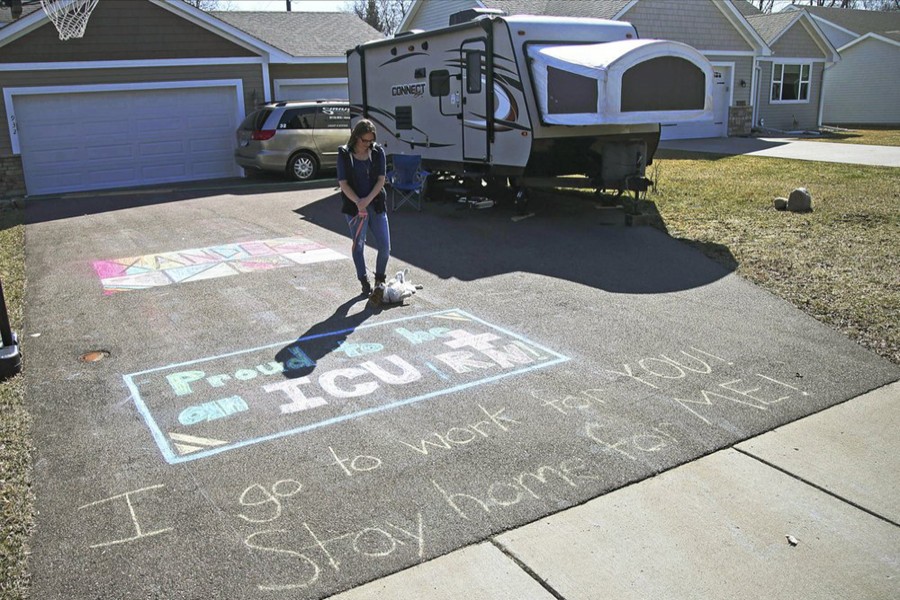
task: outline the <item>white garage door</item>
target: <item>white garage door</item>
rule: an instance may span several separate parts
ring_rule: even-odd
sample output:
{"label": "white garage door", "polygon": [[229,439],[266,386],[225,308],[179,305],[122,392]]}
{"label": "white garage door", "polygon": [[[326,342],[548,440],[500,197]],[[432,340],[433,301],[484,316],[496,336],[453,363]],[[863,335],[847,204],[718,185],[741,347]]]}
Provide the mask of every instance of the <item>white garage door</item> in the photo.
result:
{"label": "white garage door", "polygon": [[292,101],[349,99],[348,82],[344,79],[334,79],[330,80],[275,80],[275,101]]}
{"label": "white garage door", "polygon": [[685,139],[723,137],[727,137],[728,113],[730,99],[731,71],[730,67],[714,67],[715,78],[713,88],[713,96],[714,116],[713,120],[672,124],[661,123],[661,139]]}
{"label": "white garage door", "polygon": [[27,190],[32,195],[144,185],[157,183],[230,177],[240,174],[232,158],[239,115],[236,87],[200,87],[17,95],[13,99]]}

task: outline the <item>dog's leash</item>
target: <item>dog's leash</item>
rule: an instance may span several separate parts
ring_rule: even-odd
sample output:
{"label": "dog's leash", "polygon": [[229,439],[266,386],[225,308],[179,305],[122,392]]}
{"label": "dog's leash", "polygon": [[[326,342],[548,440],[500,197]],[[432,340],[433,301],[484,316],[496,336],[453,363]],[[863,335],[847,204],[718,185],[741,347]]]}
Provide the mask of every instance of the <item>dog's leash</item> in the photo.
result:
{"label": "dog's leash", "polygon": [[351,226],[355,228],[352,244],[351,251],[358,246],[363,249],[364,242],[361,234],[364,230],[366,223],[367,213],[360,213],[351,219]]}

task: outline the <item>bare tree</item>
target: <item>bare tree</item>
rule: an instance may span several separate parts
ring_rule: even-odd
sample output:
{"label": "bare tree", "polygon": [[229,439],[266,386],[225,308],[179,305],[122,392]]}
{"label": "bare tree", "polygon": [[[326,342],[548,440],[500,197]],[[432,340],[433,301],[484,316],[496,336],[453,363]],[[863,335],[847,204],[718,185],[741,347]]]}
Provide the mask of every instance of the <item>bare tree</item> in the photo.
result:
{"label": "bare tree", "polygon": [[207,12],[211,11],[226,10],[232,10],[232,6],[229,0],[182,0],[190,5]]}
{"label": "bare tree", "polygon": [[867,10],[888,11],[900,11],[900,0],[862,0],[862,8]]}
{"label": "bare tree", "polygon": [[[853,9],[877,11],[896,11],[900,10],[900,0],[794,0],[794,4],[820,7]],[[757,3],[763,0],[756,0]]]}
{"label": "bare tree", "polygon": [[774,0],[751,0],[751,3],[756,5],[759,10],[765,13],[771,13],[773,9],[774,4]]}
{"label": "bare tree", "polygon": [[399,26],[411,7],[413,0],[353,0],[345,6],[345,11],[353,13],[370,25],[387,35],[395,34]]}
{"label": "bare tree", "polygon": [[810,6],[834,8],[842,8],[851,9],[856,8],[857,0],[808,0],[807,4]]}

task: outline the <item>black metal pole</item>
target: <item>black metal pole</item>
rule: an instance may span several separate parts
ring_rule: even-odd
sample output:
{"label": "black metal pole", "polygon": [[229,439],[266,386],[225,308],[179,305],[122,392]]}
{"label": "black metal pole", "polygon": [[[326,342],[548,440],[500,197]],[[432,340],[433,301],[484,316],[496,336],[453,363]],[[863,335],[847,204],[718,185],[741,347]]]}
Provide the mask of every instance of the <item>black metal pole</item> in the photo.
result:
{"label": "black metal pole", "polygon": [[6,307],[5,299],[3,294],[2,281],[0,279],[0,338],[4,347],[12,346],[14,344],[13,337]]}
{"label": "black metal pole", "polygon": [[20,372],[22,367],[22,357],[18,345],[16,335],[11,329],[2,288],[2,281],[0,281],[0,340],[2,340],[2,346],[0,346],[0,380],[6,379]]}

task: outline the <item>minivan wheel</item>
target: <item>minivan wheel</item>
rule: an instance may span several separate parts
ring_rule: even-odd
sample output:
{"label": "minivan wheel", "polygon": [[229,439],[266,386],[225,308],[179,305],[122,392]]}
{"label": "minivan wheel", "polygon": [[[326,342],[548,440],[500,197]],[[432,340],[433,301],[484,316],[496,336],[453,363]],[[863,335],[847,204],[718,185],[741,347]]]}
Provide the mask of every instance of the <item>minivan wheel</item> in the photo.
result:
{"label": "minivan wheel", "polygon": [[306,181],[314,178],[318,171],[318,165],[314,156],[307,152],[299,152],[291,158],[288,164],[287,171],[289,176],[298,181]]}

